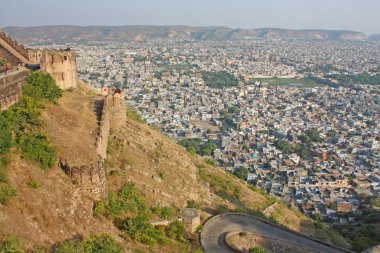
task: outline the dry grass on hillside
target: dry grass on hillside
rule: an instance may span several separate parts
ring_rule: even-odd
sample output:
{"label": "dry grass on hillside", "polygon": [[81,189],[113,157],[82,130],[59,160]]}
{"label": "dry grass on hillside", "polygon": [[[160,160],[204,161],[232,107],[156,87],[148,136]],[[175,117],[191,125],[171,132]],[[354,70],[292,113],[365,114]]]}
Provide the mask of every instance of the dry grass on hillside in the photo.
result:
{"label": "dry grass on hillside", "polygon": [[71,91],[65,91],[63,97],[59,100],[58,105],[47,104],[46,108],[43,113],[43,119],[45,122],[45,129],[52,143],[57,146],[59,157],[63,157],[69,161],[71,165],[80,165],[92,163],[97,159],[95,148],[95,141],[98,125],[95,109],[96,100],[100,98],[90,92],[86,92],[78,89]]}
{"label": "dry grass on hillside", "polygon": [[[188,200],[195,200],[202,203],[205,210],[213,211],[224,205],[231,210],[246,211],[250,210],[262,211],[272,203],[270,198],[248,188],[246,184],[218,168],[205,164],[201,158],[192,156],[182,147],[174,143],[146,125],[129,119],[120,132],[110,134],[109,147],[109,158],[106,164],[108,190],[116,192],[127,182],[133,181],[152,207],[158,204],[166,206],[185,207]],[[86,236],[92,233],[106,232],[120,239],[120,233],[108,219],[92,217],[92,202],[80,195],[80,188],[72,184],[67,176],[58,167],[45,172],[15,155],[9,169],[10,184],[18,190],[18,197],[5,206],[0,206],[0,236],[10,234],[24,240],[28,246],[41,245],[50,245],[77,236]],[[82,164],[91,163],[96,160],[95,141],[97,126],[97,118],[95,112],[95,100],[99,98],[88,90],[65,91],[58,105],[48,105],[42,114],[46,124],[44,127],[52,144],[56,146],[60,157],[69,158],[72,164]],[[314,235],[314,228],[310,220],[285,206],[278,210],[278,222],[297,231]],[[144,247],[123,236],[125,245],[129,248]],[[171,246],[155,248],[155,252],[179,252]],[[42,185],[36,190],[30,186],[32,181],[38,182]],[[231,195],[231,190],[235,195]]]}
{"label": "dry grass on hillside", "polygon": [[112,223],[104,219],[97,219],[92,216],[92,204],[91,200],[84,198],[80,193],[80,188],[72,184],[69,179],[60,169],[56,168],[46,171],[44,171],[29,162],[23,160],[17,155],[13,155],[12,161],[8,169],[8,178],[11,185],[18,190],[17,198],[13,199],[6,205],[0,205],[0,236],[4,236],[11,235],[22,240],[27,248],[31,248],[35,246],[49,246],[77,236],[82,237],[86,237],[91,234],[97,234],[105,232],[117,237],[119,232]]}
{"label": "dry grass on hillside", "polygon": [[[177,207],[185,207],[187,200],[191,199],[204,203],[208,208],[215,209],[220,205],[225,205],[230,209],[247,211],[247,209],[262,211],[271,204],[270,200],[265,196],[248,188],[245,183],[218,168],[205,164],[201,158],[192,156],[182,147],[174,143],[146,125],[128,119],[123,131],[111,135],[109,150],[108,173],[109,173],[108,184],[111,190],[116,191],[127,181],[133,181],[152,204],[173,205]],[[287,217],[278,219],[278,223],[309,234],[314,234],[313,224],[307,218],[285,207],[281,212]],[[217,194],[218,188],[200,178],[199,173],[200,165],[210,178],[219,180],[239,189],[241,197],[237,200],[236,198]]]}

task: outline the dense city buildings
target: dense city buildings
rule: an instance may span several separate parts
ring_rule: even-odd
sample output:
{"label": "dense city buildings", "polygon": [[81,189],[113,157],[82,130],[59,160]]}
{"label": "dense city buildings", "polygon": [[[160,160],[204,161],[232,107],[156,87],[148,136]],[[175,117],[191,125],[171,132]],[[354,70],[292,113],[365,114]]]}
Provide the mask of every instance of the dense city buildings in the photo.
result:
{"label": "dense city buildings", "polygon": [[[319,41],[269,39],[218,41],[178,40],[160,40],[120,42],[98,42],[74,45],[78,55],[78,69],[80,77],[97,88],[112,85],[122,88],[128,105],[139,112],[148,124],[155,126],[164,134],[186,147],[189,151],[215,160],[219,166],[309,215],[319,213],[327,220],[342,224],[347,223],[350,218],[336,215],[360,210],[361,205],[360,196],[379,196],[380,188],[380,85],[372,84],[380,81],[380,44],[375,42]],[[374,80],[371,84],[348,79],[352,76]]]}

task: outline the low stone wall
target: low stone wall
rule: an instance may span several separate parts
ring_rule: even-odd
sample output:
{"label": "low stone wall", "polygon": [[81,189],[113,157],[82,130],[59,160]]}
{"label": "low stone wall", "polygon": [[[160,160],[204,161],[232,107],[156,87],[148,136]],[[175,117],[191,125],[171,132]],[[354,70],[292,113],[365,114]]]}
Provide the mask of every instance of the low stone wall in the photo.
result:
{"label": "low stone wall", "polygon": [[82,193],[95,201],[98,201],[107,197],[107,193],[106,178],[103,163],[99,162],[94,164],[79,166],[70,166],[66,161],[61,159],[59,165],[63,170],[70,178],[74,183],[80,185],[82,190]]}
{"label": "low stone wall", "polygon": [[7,75],[2,75],[0,78],[0,110],[5,110],[7,109],[18,101],[22,94],[21,90],[21,86],[25,81],[25,80],[29,73],[26,69],[23,71],[14,73],[10,73]]}
{"label": "low stone wall", "polygon": [[318,251],[305,247],[301,245],[290,242],[283,240],[269,237],[254,233],[250,233],[241,231],[247,234],[245,236],[241,236],[243,241],[247,237],[246,241],[234,242],[234,237],[239,236],[241,232],[232,232],[227,234],[224,240],[227,246],[232,252],[241,253],[249,253],[249,249],[255,247],[261,247],[266,249],[271,252],[284,253],[292,252],[293,253],[302,253],[306,252],[311,253],[318,253]]}

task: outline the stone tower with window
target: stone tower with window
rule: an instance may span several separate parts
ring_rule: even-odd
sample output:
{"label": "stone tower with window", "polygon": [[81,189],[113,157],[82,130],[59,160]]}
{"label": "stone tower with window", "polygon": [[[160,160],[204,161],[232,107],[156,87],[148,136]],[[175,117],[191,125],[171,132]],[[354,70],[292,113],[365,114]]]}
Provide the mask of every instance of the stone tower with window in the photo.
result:
{"label": "stone tower with window", "polygon": [[71,88],[76,88],[78,85],[77,68],[76,59],[76,55],[74,51],[52,50],[46,50],[37,53],[41,53],[40,64],[40,69],[45,72],[51,74],[54,79],[59,87],[64,90]]}

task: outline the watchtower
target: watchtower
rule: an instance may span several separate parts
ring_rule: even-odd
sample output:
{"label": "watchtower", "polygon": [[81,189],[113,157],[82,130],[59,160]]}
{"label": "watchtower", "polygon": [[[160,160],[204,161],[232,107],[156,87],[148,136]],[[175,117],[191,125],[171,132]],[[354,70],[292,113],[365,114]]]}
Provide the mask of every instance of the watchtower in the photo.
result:
{"label": "watchtower", "polygon": [[41,52],[37,52],[36,57],[40,58],[40,69],[45,72],[51,74],[54,79],[59,87],[64,90],[71,88],[76,88],[78,87],[76,55],[74,51],[54,50],[45,50]]}

